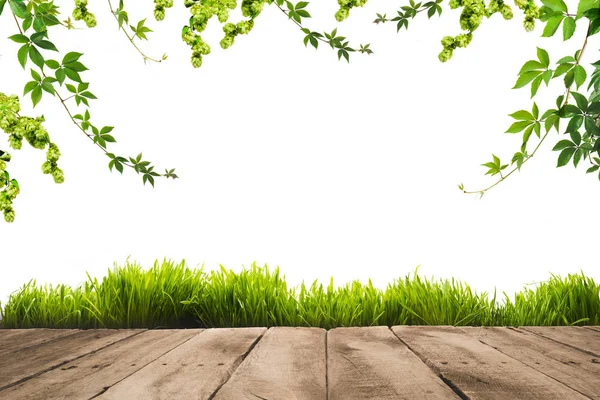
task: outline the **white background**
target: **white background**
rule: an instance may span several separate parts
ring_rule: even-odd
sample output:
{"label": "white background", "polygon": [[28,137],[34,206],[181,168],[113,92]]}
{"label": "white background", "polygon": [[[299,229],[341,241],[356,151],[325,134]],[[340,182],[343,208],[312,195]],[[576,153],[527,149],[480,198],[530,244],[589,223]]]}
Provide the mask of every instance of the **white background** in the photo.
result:
{"label": "white background", "polygon": [[[373,25],[376,12],[394,15],[398,5],[372,0],[342,24],[335,22],[336,1],[310,3],[311,20],[305,20],[310,29],[329,32],[335,27],[355,45],[372,42],[373,55],[352,54],[349,65],[323,43],[318,50],[303,47],[303,34],[274,6],[266,7],[250,35],[237,37],[235,45],[224,52],[217,44],[223,33],[215,18],[204,36],[213,49],[200,69],[193,69],[189,61],[191,53],[179,36],[190,15],[179,0],[160,24],[152,19],[153,4],[124,3],[133,23],[148,17],[149,42],[137,43],[150,57],[170,56],[166,62],[146,65],[118,27],[106,4],[91,2],[99,24],[95,29],[73,30],[52,26],[49,36],[61,52],[59,59],[70,50],[85,53],[81,60],[90,70],[81,74],[99,100],[91,102],[91,121],[97,126],[113,126],[117,143],[108,146],[117,155],[134,156],[140,152],[163,174],[165,168],[175,168],[180,180],[158,178],[154,189],[127,167],[123,176],[108,169],[108,157],[74,126],[58,100],[46,93],[34,110],[29,97],[22,102],[22,116],[46,115],[46,127],[63,154],[59,162],[65,173],[65,184],[58,185],[40,170],[46,154],[25,144],[20,152],[8,148],[5,134],[0,136],[0,147],[14,154],[8,167],[23,189],[15,201],[16,217],[14,224],[0,223],[0,301],[33,277],[39,282],[77,284],[86,279],[86,271],[100,278],[116,263],[123,266],[127,258],[145,267],[165,258],[210,271],[222,265],[237,272],[252,264],[278,266],[291,286],[317,279],[326,286],[331,275],[336,286],[358,279],[384,289],[388,283],[412,273],[419,264],[419,274],[428,278],[457,278],[478,291],[514,293],[530,283],[581,271],[599,281],[597,209],[600,187],[596,174],[585,175],[588,163],[556,169],[558,153],[549,151],[560,138],[555,130],[523,169],[482,197],[463,194],[456,186],[463,181],[467,190],[480,190],[495,182],[479,164],[490,161],[494,152],[506,164],[520,145],[522,136],[503,133],[513,121],[507,114],[532,107],[528,89],[510,90],[524,61],[536,58],[536,45],[549,51],[552,63],[582,46],[586,22],[580,20],[574,37],[563,44],[561,30],[553,39],[541,38],[542,24],[529,34],[522,27],[523,14],[513,6],[516,18],[506,22],[498,13],[481,25],[468,49],[458,49],[445,65],[437,60],[442,36],[459,34],[458,12],[443,4],[443,15],[430,20],[422,13],[397,35],[394,24]],[[20,95],[30,76],[15,60],[19,45],[3,38],[0,45],[0,92]],[[542,114],[565,89],[561,78],[540,89],[536,99]],[[4,38],[18,32],[7,7],[0,19],[0,35]],[[584,67],[598,59],[597,38],[591,38],[583,60]],[[56,1],[64,20],[74,7],[72,1]],[[238,10],[230,19],[236,23],[241,17]],[[528,151],[538,143],[533,135]]]}

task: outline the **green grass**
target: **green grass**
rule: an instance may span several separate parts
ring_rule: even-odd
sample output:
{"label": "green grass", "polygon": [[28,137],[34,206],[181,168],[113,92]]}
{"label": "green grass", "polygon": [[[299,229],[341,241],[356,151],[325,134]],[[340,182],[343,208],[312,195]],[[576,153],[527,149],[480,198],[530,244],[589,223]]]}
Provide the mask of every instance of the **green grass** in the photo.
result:
{"label": "green grass", "polygon": [[206,273],[201,269],[188,269],[183,261],[177,265],[166,260],[147,270],[128,262],[125,267],[115,266],[101,282],[89,275],[85,283],[75,288],[64,285],[53,286],[49,285],[39,286],[32,280],[10,296],[6,305],[0,304],[0,328],[153,328],[309,326],[329,329],[342,326],[405,325],[506,326],[600,325],[600,286],[582,274],[569,275],[564,279],[555,276],[535,288],[516,294],[513,301],[504,293],[504,302],[496,301],[496,292],[490,301],[486,293],[477,295],[467,285],[452,279],[432,283],[419,277],[416,269],[412,280],[409,275],[388,285],[385,291],[373,287],[370,279],[366,285],[357,281],[335,288],[332,279],[326,288],[315,280],[309,288],[304,283],[289,290],[277,267],[273,273],[266,267],[253,266],[237,274],[224,268]]}

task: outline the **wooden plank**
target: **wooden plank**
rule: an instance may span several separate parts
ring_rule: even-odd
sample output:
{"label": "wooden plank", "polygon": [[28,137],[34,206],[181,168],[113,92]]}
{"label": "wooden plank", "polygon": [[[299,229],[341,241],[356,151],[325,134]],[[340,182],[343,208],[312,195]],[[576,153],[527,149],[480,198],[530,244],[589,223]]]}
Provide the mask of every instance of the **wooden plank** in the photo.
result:
{"label": "wooden plank", "polygon": [[567,386],[591,398],[600,399],[600,363],[594,363],[592,357],[574,349],[526,331],[506,328],[472,327],[459,327],[462,331],[507,355],[553,378]]}
{"label": "wooden plank", "polygon": [[33,329],[0,330],[0,358],[9,357],[10,353],[14,353],[19,352],[28,347],[38,345],[53,340],[57,337],[74,333],[78,331],[74,329],[56,329],[36,328]]}
{"label": "wooden plank", "polygon": [[469,336],[459,329],[449,326],[395,326],[391,328],[403,342],[443,378],[445,382],[470,399],[501,400],[511,399],[534,400],[582,400],[588,398],[528,366],[498,351],[474,338]]}
{"label": "wooden plank", "polygon": [[336,328],[327,333],[327,353],[329,400],[396,399],[461,399],[441,379],[401,342],[387,326],[365,327]]}
{"label": "wooden plank", "polygon": [[104,392],[106,388],[112,386],[183,343],[198,334],[203,330],[195,329],[193,330],[151,330],[128,338],[108,347],[63,365],[55,369],[0,392],[0,397],[4,400],[13,400],[79,399],[86,400]]}
{"label": "wooden plank", "polygon": [[113,386],[96,399],[112,399],[118,400],[127,399],[207,399],[227,380],[266,331],[266,328],[218,328],[206,330],[168,353],[157,359],[122,381]]}
{"label": "wooden plank", "polygon": [[274,327],[269,329],[261,340],[224,385],[216,393],[214,400],[271,399],[322,400],[327,399],[326,374],[326,342],[327,330],[319,328],[293,327]]}
{"label": "wooden plank", "polygon": [[531,332],[552,340],[556,341],[596,357],[600,357],[600,333],[592,329],[584,329],[583,327],[573,326],[560,326],[544,327],[522,326],[519,329]]}
{"label": "wooden plank", "polygon": [[0,363],[0,390],[4,389],[15,384],[20,381],[57,367],[65,363],[119,341],[130,336],[143,332],[143,330],[113,330],[104,329],[100,330],[83,330],[70,334],[60,336],[50,341],[26,348]]}
{"label": "wooden plank", "polygon": [[597,331],[600,331],[600,326],[591,326],[587,325],[589,326],[582,326],[585,328]]}

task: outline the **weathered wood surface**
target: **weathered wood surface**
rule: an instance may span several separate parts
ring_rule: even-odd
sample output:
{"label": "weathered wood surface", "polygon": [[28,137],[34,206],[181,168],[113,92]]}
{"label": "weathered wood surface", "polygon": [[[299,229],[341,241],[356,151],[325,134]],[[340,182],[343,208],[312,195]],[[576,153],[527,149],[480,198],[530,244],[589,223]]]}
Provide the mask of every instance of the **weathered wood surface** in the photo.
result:
{"label": "weathered wood surface", "polygon": [[444,382],[399,340],[387,326],[366,329],[355,327],[334,329],[328,333],[328,364],[329,400],[406,399],[461,399]]}
{"label": "weathered wood surface", "polygon": [[326,377],[326,330],[318,328],[288,327],[275,327],[268,331],[245,360],[216,394],[213,400],[242,399],[254,400],[259,399],[318,400],[327,400]]}
{"label": "weathered wood surface", "polygon": [[600,333],[594,329],[587,329],[583,327],[569,327],[565,326],[547,327],[528,327],[522,327],[519,329],[532,332],[538,335],[551,340],[565,344],[579,350],[582,350],[596,357],[600,357]]}
{"label": "weathered wood surface", "polygon": [[600,399],[600,361],[595,363],[593,357],[563,344],[545,339],[540,340],[540,337],[528,331],[519,329],[510,329],[500,330],[491,328],[459,327],[463,331],[486,344],[569,387],[591,398]]}
{"label": "weathered wood surface", "polygon": [[158,358],[137,372],[109,389],[97,399],[103,400],[112,399],[116,400],[123,399],[208,399],[228,380],[252,348],[266,332],[266,328],[221,328],[206,330],[170,352]]}
{"label": "weathered wood surface", "polygon": [[429,326],[396,326],[391,329],[414,352],[435,371],[443,376],[449,385],[453,386],[470,399],[504,400],[508,399],[571,400],[583,400],[588,398],[538,371],[466,334],[460,328]]}
{"label": "weathered wood surface", "polygon": [[0,387],[0,399],[70,399],[136,399],[277,400],[460,399],[560,400],[600,399],[600,327],[553,327],[487,328],[436,326],[396,326],[332,329],[279,327],[170,330],[0,330]]}
{"label": "weathered wood surface", "polygon": [[75,359],[106,347],[130,336],[143,332],[143,330],[85,330],[59,336],[45,342],[36,342],[31,346],[22,349],[15,353],[10,354],[0,362],[0,398],[2,398],[1,390],[13,385],[24,379],[30,378],[37,375],[60,366]]}
{"label": "weathered wood surface", "polygon": [[89,399],[105,391],[105,388],[113,386],[171,350],[198,334],[201,330],[153,330],[144,332],[138,335],[131,336],[101,351],[96,352],[67,363],[57,368],[0,392],[3,400],[19,399],[30,400],[37,399],[41,400],[82,398]]}

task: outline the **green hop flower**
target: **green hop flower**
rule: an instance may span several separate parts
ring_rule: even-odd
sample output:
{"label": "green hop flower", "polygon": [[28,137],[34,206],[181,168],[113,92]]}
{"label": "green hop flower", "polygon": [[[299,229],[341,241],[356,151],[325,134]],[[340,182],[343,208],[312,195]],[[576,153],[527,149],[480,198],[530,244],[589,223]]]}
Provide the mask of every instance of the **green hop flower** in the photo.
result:
{"label": "green hop flower", "polygon": [[509,5],[508,6],[505,2],[500,9],[500,12],[504,19],[506,20],[510,20],[513,18],[513,14],[512,10]]}
{"label": "green hop flower", "polygon": [[79,8],[75,8],[72,14],[74,20],[78,21],[83,19],[83,13],[81,9]]}
{"label": "green hop flower", "polygon": [[[0,161],[0,171],[4,171],[6,169],[7,165],[5,161],[1,160]],[[3,174],[2,175],[3,177]]]}
{"label": "green hop flower", "polygon": [[209,54],[211,50],[209,45],[201,40],[200,38],[199,41],[192,47],[192,51],[201,55],[207,55]]}
{"label": "green hop flower", "polygon": [[228,9],[232,10],[236,8],[237,6],[237,1],[233,0],[228,0],[230,1],[224,0],[223,3]]}
{"label": "green hop flower", "polygon": [[338,0],[338,5],[339,3],[340,7],[349,7],[351,5],[352,1],[350,0]]}
{"label": "green hop flower", "polygon": [[463,4],[461,0],[450,0],[449,5],[451,9],[455,9],[462,6]]}
{"label": "green hop flower", "polygon": [[224,49],[226,49],[232,46],[234,42],[234,36],[228,35],[226,35],[220,42],[220,46]]}
{"label": "green hop flower", "polygon": [[337,11],[335,15],[335,19],[339,22],[341,22],[345,20],[349,17],[350,12],[350,8],[344,7],[342,7]]}
{"label": "green hop flower", "polygon": [[4,209],[4,217],[6,222],[10,223],[14,222],[15,217],[15,213],[12,207],[9,207]]}
{"label": "green hop flower", "polygon": [[525,12],[525,16],[533,20],[539,18],[539,9],[537,6],[533,5],[529,7],[528,7]]}
{"label": "green hop flower", "polygon": [[15,185],[9,184],[6,189],[5,192],[9,199],[14,200],[19,193],[21,191]]}
{"label": "green hop flower", "polygon": [[189,8],[195,4],[195,0],[184,0],[184,6],[187,8]]}
{"label": "green hop flower", "polygon": [[199,53],[193,53],[191,58],[191,62],[194,68],[199,68],[202,64],[202,55]]}
{"label": "green hop flower", "polygon": [[223,30],[224,32],[227,36],[231,36],[236,34],[237,28],[235,24],[231,23],[227,23],[223,26]]}
{"label": "green hop flower", "polygon": [[240,22],[236,25],[236,29],[239,34],[246,34],[250,32],[254,25],[254,21],[252,20],[248,20],[250,21],[244,21]]}
{"label": "green hop flower", "polygon": [[438,56],[438,57],[441,62],[445,62],[449,60],[452,56],[453,51],[450,49],[444,49]]}
{"label": "green hop flower", "polygon": [[56,162],[59,158],[61,154],[58,148],[54,143],[50,143],[47,152],[47,161],[52,162]]}
{"label": "green hop flower", "polygon": [[81,8],[86,7],[88,3],[87,0],[75,0],[75,5],[77,8]]}
{"label": "green hop flower", "polygon": [[42,172],[45,174],[49,174],[53,171],[57,164],[47,161],[42,164]]}
{"label": "green hop flower", "polygon": [[84,21],[86,24],[88,28],[94,28],[97,24],[96,18],[95,17],[93,13],[87,12],[84,17]]}
{"label": "green hop flower", "polygon": [[[0,161],[4,161],[9,162],[11,161],[11,154],[6,152],[5,152],[1,155],[0,156]],[[1,167],[0,169],[2,169]]]}
{"label": "green hop flower", "polygon": [[20,150],[22,147],[22,139],[17,136],[13,134],[10,134],[8,140],[10,148],[11,147],[16,150]]}
{"label": "green hop flower", "polygon": [[220,23],[225,23],[229,18],[229,11],[226,9],[222,9],[217,12],[217,16]]}
{"label": "green hop flower", "polygon": [[56,168],[52,173],[55,183],[57,183],[59,184],[64,182],[64,175],[63,171],[59,168]]}
{"label": "green hop flower", "polygon": [[154,11],[154,16],[156,21],[163,21],[165,17],[165,13],[164,8],[162,8],[156,7]]}
{"label": "green hop flower", "polygon": [[515,0],[514,2],[516,6],[520,9],[525,9],[527,7],[528,1],[529,0]]}
{"label": "green hop flower", "polygon": [[533,18],[527,17],[526,17],[523,22],[524,28],[527,32],[530,32],[534,30],[535,26],[535,21]]}
{"label": "green hop flower", "polygon": [[472,34],[470,33],[466,33],[468,34],[461,34],[456,37],[456,46],[460,48],[464,48],[465,47],[470,43],[472,38]]}
{"label": "green hop flower", "polygon": [[453,46],[455,41],[453,37],[449,36],[445,36],[441,41],[441,43],[444,48],[448,48],[452,46],[452,44]]}

